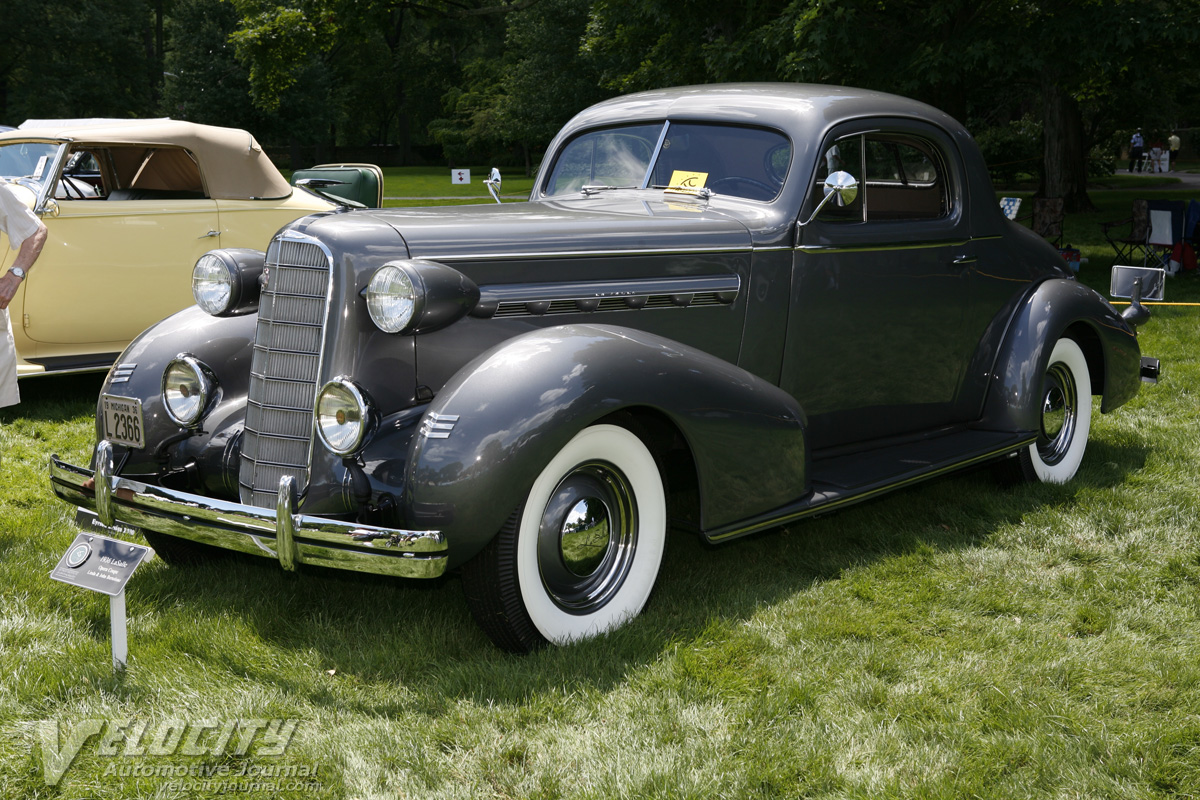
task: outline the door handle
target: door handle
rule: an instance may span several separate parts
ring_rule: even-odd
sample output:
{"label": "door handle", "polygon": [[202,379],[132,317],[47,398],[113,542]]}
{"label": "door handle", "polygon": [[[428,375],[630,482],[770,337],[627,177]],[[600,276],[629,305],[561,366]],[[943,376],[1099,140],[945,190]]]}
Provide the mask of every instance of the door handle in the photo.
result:
{"label": "door handle", "polygon": [[954,258],[952,263],[957,266],[973,264],[977,262],[977,257],[964,255]]}
{"label": "door handle", "polygon": [[215,237],[219,237],[220,233],[218,230],[211,230],[203,236],[197,238],[200,239],[211,238]]}

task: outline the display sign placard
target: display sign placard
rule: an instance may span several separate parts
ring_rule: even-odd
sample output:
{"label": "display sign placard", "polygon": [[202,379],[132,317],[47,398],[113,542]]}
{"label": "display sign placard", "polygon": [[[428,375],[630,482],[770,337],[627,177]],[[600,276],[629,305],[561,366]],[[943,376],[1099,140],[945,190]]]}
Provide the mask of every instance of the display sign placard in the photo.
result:
{"label": "display sign placard", "polygon": [[50,575],[52,579],[112,596],[120,594],[136,568],[150,551],[148,547],[89,533],[79,533]]}

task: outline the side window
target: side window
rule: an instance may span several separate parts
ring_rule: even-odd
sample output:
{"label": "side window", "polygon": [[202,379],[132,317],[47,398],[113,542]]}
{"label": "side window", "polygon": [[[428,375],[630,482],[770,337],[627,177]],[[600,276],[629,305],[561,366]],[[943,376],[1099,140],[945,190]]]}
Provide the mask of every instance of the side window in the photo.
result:
{"label": "side window", "polygon": [[151,200],[200,199],[207,197],[196,160],[191,153],[181,148],[148,146],[114,146],[107,149],[113,180],[107,197],[111,200]]}
{"label": "side window", "polygon": [[929,220],[946,217],[950,211],[950,196],[945,158],[934,142],[915,136],[874,132],[840,139],[827,149],[816,170],[817,179],[813,188],[813,201],[818,203],[824,195],[822,183],[829,173],[837,169],[848,172],[859,181],[858,197],[852,206],[839,207],[831,201],[821,212],[821,221],[838,222]]}
{"label": "side window", "polygon": [[901,220],[930,220],[945,216],[949,210],[946,176],[941,166],[944,161],[932,143],[912,137],[886,137],[882,134],[867,137],[869,155],[866,185],[866,221]]}

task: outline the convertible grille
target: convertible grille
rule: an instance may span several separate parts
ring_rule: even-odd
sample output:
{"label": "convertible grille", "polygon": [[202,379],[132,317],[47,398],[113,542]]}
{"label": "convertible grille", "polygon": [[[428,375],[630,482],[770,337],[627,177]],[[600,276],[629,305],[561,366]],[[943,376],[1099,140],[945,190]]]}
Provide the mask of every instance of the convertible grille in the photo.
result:
{"label": "convertible grille", "polygon": [[320,354],[330,286],[331,257],[316,244],[276,238],[270,245],[265,259],[270,278],[261,295],[251,370],[239,480],[241,502],[267,508],[275,507],[280,477],[294,475],[298,491],[307,488],[313,429],[313,411],[320,368]]}

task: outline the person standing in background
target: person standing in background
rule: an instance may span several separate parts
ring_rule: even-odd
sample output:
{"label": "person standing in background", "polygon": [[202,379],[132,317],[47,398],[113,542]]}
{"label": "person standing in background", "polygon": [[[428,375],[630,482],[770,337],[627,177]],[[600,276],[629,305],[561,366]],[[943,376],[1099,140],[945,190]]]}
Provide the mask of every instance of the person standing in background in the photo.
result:
{"label": "person standing in background", "polygon": [[1170,171],[1174,171],[1178,154],[1180,148],[1181,142],[1176,132],[1172,131],[1168,139],[1169,157],[1169,167]]}
{"label": "person standing in background", "polygon": [[17,359],[14,339],[8,312],[8,306],[29,271],[37,259],[45,243],[47,236],[46,226],[9,188],[7,184],[0,181],[0,232],[7,234],[11,248],[18,251],[12,266],[0,278],[0,408],[17,404],[20,400],[16,368]]}
{"label": "person standing in background", "polygon": [[1136,167],[1137,171],[1141,172],[1141,162],[1143,157],[1144,145],[1144,140],[1139,127],[1131,138],[1131,146],[1129,166],[1128,172],[1134,172]]}

